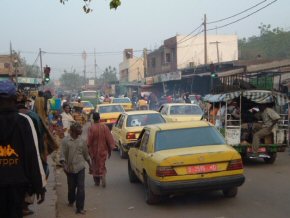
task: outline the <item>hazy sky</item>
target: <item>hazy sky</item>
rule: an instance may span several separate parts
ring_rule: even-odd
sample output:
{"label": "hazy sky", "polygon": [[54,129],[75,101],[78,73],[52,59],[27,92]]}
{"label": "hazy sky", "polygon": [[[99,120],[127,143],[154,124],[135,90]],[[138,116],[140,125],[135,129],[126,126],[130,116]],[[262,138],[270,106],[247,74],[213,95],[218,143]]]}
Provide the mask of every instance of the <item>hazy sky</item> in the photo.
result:
{"label": "hazy sky", "polygon": [[[116,10],[109,10],[109,0],[94,0],[91,4],[93,12],[86,15],[82,10],[83,2],[79,0],[70,0],[64,5],[60,4],[58,0],[0,0],[1,13],[0,54],[9,54],[9,43],[12,42],[13,49],[20,52],[30,65],[34,63],[40,48],[49,53],[43,54],[43,65],[51,65],[53,78],[58,78],[64,69],[70,71],[74,68],[80,74],[83,70],[83,62],[81,54],[84,50],[88,53],[87,60],[87,71],[93,73],[94,59],[92,54],[96,48],[98,69],[99,73],[109,65],[117,68],[122,60],[122,51],[126,48],[137,50],[158,48],[164,40],[178,34],[187,35],[202,23],[204,14],[207,14],[208,22],[218,20],[233,15],[264,1],[262,0],[122,0],[122,5]],[[277,0],[274,4],[245,19],[227,27],[217,30],[217,34],[237,34],[241,38],[259,34],[258,26],[262,23],[269,24],[273,27],[281,27],[288,31],[290,30],[290,0]],[[274,0],[268,0],[256,8],[237,17],[209,26],[211,28],[229,23],[250,13],[268,4]],[[140,57],[143,53],[135,52],[135,57]],[[212,31],[208,34],[216,34],[216,31]],[[35,62],[39,66],[39,61]]]}

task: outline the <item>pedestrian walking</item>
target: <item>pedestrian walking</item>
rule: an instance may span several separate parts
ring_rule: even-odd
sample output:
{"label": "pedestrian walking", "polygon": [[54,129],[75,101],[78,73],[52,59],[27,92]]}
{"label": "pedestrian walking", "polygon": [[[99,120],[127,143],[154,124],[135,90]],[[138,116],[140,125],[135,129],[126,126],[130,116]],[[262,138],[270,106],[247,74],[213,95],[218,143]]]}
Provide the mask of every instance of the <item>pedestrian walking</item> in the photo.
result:
{"label": "pedestrian walking", "polygon": [[104,124],[100,123],[100,117],[99,113],[95,112],[93,114],[93,120],[94,122],[88,131],[88,146],[89,152],[92,162],[92,168],[91,168],[94,181],[96,186],[99,186],[101,181],[103,187],[106,187],[106,174],[107,170],[105,165],[107,158],[110,158],[112,149],[114,148],[114,140],[112,135],[108,127]]}
{"label": "pedestrian walking", "polygon": [[10,80],[0,81],[0,164],[0,217],[11,218],[16,218],[23,217],[22,211],[23,201],[25,193],[34,194],[36,193],[40,204],[44,199],[44,187],[46,183],[42,164],[40,158],[38,147],[37,135],[31,119],[26,115],[18,113],[16,106],[16,88]]}
{"label": "pedestrian walking", "polygon": [[82,133],[82,127],[78,122],[73,122],[70,127],[70,134],[63,139],[62,146],[61,159],[60,161],[63,166],[65,172],[67,176],[68,190],[68,198],[69,206],[73,206],[74,202],[76,202],[76,213],[81,214],[85,214],[84,206],[85,196],[85,189],[84,185],[85,181],[85,163],[86,161],[91,169],[90,159],[87,146],[84,140],[80,136]]}
{"label": "pedestrian walking", "polygon": [[69,133],[70,125],[75,121],[72,116],[71,113],[71,109],[68,103],[64,103],[63,106],[63,112],[61,114],[62,122],[64,130],[65,131],[64,134],[66,137]]}

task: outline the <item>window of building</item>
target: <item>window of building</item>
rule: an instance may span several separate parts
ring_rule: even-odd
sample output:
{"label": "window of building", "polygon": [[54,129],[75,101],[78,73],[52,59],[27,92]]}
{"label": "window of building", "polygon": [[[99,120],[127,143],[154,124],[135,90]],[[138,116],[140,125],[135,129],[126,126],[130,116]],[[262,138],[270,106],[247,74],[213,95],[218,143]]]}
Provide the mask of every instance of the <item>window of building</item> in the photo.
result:
{"label": "window of building", "polygon": [[172,58],[171,57],[171,53],[166,53],[165,56],[165,63],[170,63]]}
{"label": "window of building", "polygon": [[152,58],[151,61],[151,67],[155,68],[156,66],[156,58]]}

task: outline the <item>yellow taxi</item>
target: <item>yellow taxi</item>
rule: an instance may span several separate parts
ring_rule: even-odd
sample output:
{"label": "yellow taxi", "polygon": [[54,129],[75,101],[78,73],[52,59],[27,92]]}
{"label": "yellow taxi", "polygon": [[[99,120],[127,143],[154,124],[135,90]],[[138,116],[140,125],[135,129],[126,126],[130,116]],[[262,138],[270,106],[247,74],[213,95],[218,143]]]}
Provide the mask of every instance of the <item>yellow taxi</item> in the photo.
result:
{"label": "yellow taxi", "polygon": [[163,117],[158,112],[150,110],[146,110],[148,111],[135,111],[125,112],[120,115],[116,123],[112,128],[112,134],[115,141],[115,144],[119,151],[121,159],[122,158],[127,158],[127,153],[130,147],[131,146],[137,141],[138,137],[144,126],[149,125],[160,123],[165,123],[165,121]]}
{"label": "yellow taxi", "polygon": [[113,98],[111,101],[111,103],[114,103],[122,105],[125,110],[125,111],[129,111],[133,110],[133,105],[131,101],[128,97],[124,97],[122,98]]}
{"label": "yellow taxi", "polygon": [[100,115],[100,122],[103,123],[104,123],[111,129],[114,123],[116,123],[117,119],[121,113],[122,113],[125,111],[121,104],[98,104],[95,111],[99,113]]}
{"label": "yellow taxi", "polygon": [[242,160],[240,154],[232,147],[226,143],[223,137],[214,126],[205,121],[198,121],[194,122],[182,122],[159,124],[144,127],[140,134],[138,140],[133,147],[131,147],[128,153],[128,171],[130,183],[134,183],[140,181],[144,184],[146,196],[146,202],[149,204],[155,204],[159,202],[162,196],[172,195],[179,193],[185,193],[199,191],[222,190],[225,197],[235,197],[238,191],[238,187],[243,184],[245,180]]}
{"label": "yellow taxi", "polygon": [[82,110],[85,115],[86,115],[87,119],[87,121],[93,112],[94,111],[94,107],[93,104],[89,101],[81,101],[81,103],[83,106],[83,110]]}
{"label": "yellow taxi", "polygon": [[201,120],[203,116],[203,112],[199,105],[195,104],[181,103],[166,103],[168,104],[163,104],[159,109],[159,111],[163,117],[164,117],[167,122],[179,122],[192,121]]}

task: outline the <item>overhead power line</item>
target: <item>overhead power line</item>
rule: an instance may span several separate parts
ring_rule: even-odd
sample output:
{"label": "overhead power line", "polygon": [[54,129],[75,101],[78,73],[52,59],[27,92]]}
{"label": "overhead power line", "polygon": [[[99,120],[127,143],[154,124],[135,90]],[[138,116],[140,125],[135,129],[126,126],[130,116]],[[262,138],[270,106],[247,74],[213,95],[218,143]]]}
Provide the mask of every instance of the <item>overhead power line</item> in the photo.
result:
{"label": "overhead power line", "polygon": [[279,0],[275,0],[273,1],[261,8],[243,17],[231,22],[224,25],[209,29],[206,31],[210,31],[220,29],[228,26],[238,22],[247,18],[268,7],[274,3],[278,1]]}
{"label": "overhead power line", "polygon": [[178,41],[177,40],[177,44],[180,43],[182,43],[184,39],[186,41],[185,39],[191,35],[200,28],[203,24],[200,24],[200,25],[187,35]]}
{"label": "overhead power line", "polygon": [[228,17],[214,21],[206,23],[208,24],[212,24],[224,21],[232,18],[242,14],[262,4],[268,0],[263,0],[265,1],[260,2],[257,4],[253,6],[238,13]]}

